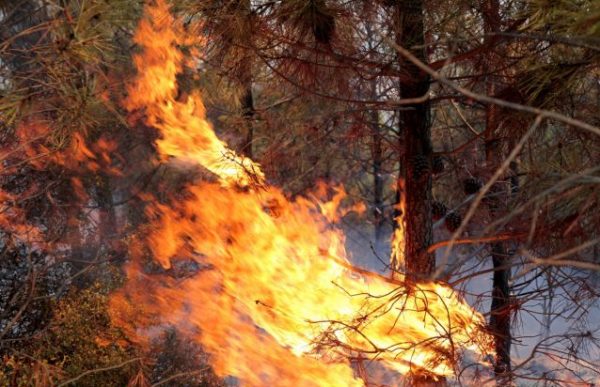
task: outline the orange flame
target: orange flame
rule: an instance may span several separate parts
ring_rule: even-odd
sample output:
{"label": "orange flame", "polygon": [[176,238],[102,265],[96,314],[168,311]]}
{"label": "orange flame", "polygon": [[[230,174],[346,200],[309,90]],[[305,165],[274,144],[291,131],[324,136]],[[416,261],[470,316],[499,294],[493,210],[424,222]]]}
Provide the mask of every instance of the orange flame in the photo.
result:
{"label": "orange flame", "polygon": [[121,171],[117,168],[112,166],[111,154],[115,153],[117,146],[115,142],[102,137],[89,146],[81,133],[73,133],[68,144],[62,150],[50,149],[46,146],[45,141],[52,133],[52,129],[42,121],[31,118],[20,123],[16,131],[16,138],[18,142],[15,147],[0,154],[0,160],[15,154],[27,157],[22,161],[39,170],[45,170],[51,164],[59,165],[71,171],[86,171],[97,172],[101,170],[105,173],[117,176],[121,175]]}
{"label": "orange flame", "polygon": [[[40,249],[43,244],[42,232],[38,227],[28,222],[26,215],[22,209],[15,205],[21,197],[0,190],[0,231],[7,233],[20,241],[25,242],[35,249]],[[23,196],[29,195],[33,188],[23,194]]]}
{"label": "orange flame", "polygon": [[[69,143],[62,149],[50,148],[47,141],[52,135],[52,128],[40,117],[26,117],[15,127],[15,135],[8,144],[0,149],[0,180],[15,174],[23,167],[32,168],[39,171],[48,171],[50,167],[58,165],[71,173],[88,171],[93,172],[101,171],[116,176],[120,175],[121,171],[112,165],[111,155],[116,152],[116,143],[103,138],[88,146],[80,133],[74,133]],[[44,195],[51,201],[51,196],[39,182],[24,182],[20,188],[26,191],[16,194],[0,189],[0,231],[36,249],[44,249],[51,251],[55,242],[45,241],[44,234],[48,230],[28,218],[22,205],[27,199]],[[76,198],[82,203],[86,201],[88,197],[80,177],[73,176],[69,178]]]}
{"label": "orange flame", "polygon": [[185,36],[180,29],[180,25],[168,12],[165,1],[157,1],[157,7],[146,7],[149,18],[140,22],[134,41],[144,49],[144,54],[134,56],[135,65],[140,70],[137,81],[129,87],[129,96],[125,104],[128,110],[144,109],[147,124],[160,130],[163,137],[156,142],[160,155],[175,157],[201,165],[220,177],[223,185],[249,185],[253,183],[263,183],[264,177],[259,166],[250,159],[237,155],[218,139],[208,122],[204,119],[205,109],[199,94],[195,92],[183,102],[177,100],[177,87],[176,76],[182,69],[184,57],[175,45],[188,42],[180,36]]}
{"label": "orange flame", "polygon": [[405,183],[403,179],[398,181],[398,186],[397,188],[401,194],[399,203],[396,204],[398,213],[394,220],[396,224],[392,237],[391,246],[390,266],[394,275],[398,272],[402,272],[405,268],[405,263],[404,259],[405,255],[405,247],[406,241],[405,237],[406,229],[405,219],[406,209],[406,200],[404,192],[405,190]]}
{"label": "orange flame", "polygon": [[[431,375],[451,375],[462,350],[469,349],[482,355],[490,351],[490,337],[483,331],[484,318],[470,307],[447,285],[431,282],[409,284],[401,274],[394,280],[353,267],[347,259],[342,231],[333,226],[341,215],[338,207],[345,195],[341,189],[336,189],[333,199],[327,200],[328,189],[322,187],[310,198],[288,199],[282,191],[266,184],[257,164],[232,152],[216,136],[206,118],[200,95],[196,93],[183,102],[176,101],[176,76],[182,69],[183,56],[175,47],[182,35],[164,0],[157,0],[155,5],[146,7],[147,17],[142,21],[134,39],[144,50],[134,58],[139,74],[130,88],[126,106],[132,110],[144,110],[147,123],[157,128],[162,136],[156,145],[162,156],[181,158],[205,167],[218,177],[219,184],[204,182],[190,186],[183,199],[179,197],[171,206],[155,203],[149,207],[148,214],[153,220],[147,242],[153,258],[172,274],[148,274],[142,269],[147,248],[143,243],[132,246],[133,261],[127,267],[128,283],[112,301],[113,319],[134,335],[143,336],[153,326],[168,323],[185,330],[211,353],[213,365],[219,375],[234,375],[250,386],[362,386],[365,382],[355,375],[351,363],[358,358],[377,361],[388,369],[404,374],[425,372]],[[261,183],[261,190],[240,190],[235,187]],[[192,260],[196,263],[186,270]]]}

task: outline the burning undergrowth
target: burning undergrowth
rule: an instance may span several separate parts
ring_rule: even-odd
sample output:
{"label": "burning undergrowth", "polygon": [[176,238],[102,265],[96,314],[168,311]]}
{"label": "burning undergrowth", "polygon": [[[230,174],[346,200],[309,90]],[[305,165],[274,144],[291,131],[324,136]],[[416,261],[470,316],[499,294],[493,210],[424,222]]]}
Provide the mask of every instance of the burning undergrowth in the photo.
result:
{"label": "burning undergrowth", "polygon": [[[134,59],[138,72],[137,78],[130,84],[125,104],[133,119],[141,119],[161,133],[155,146],[164,160],[174,158],[206,169],[216,176],[216,182],[199,181],[187,187],[185,194],[173,196],[168,205],[148,197],[147,226],[139,239],[131,244],[131,261],[126,265],[127,283],[113,298],[111,305],[113,319],[139,341],[148,340],[152,328],[173,324],[203,346],[210,355],[216,374],[237,376],[245,385],[287,385],[360,386],[366,383],[352,365],[373,360],[387,369],[403,374],[451,375],[463,351],[471,350],[483,357],[490,352],[490,338],[484,329],[484,319],[445,284],[431,282],[411,283],[400,274],[393,280],[353,267],[346,256],[344,235],[335,225],[346,212],[340,209],[345,196],[343,189],[322,186],[312,195],[291,200],[279,188],[268,185],[258,163],[234,153],[217,137],[206,119],[201,97],[197,92],[183,101],[178,98],[177,75],[183,71],[184,56],[176,47],[189,41],[163,0],[146,8],[146,16],[140,23],[135,40],[142,50]],[[148,270],[148,259],[160,264],[163,270]]]}

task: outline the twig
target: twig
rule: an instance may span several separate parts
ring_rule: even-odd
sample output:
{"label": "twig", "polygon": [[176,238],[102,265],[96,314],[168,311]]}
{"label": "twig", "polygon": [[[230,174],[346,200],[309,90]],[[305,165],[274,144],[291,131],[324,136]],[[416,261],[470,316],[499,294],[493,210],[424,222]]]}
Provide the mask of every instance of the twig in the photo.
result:
{"label": "twig", "polygon": [[600,128],[562,114],[557,112],[541,109],[504,100],[476,93],[460,86],[449,80],[438,72],[434,70],[418,59],[409,51],[398,45],[389,38],[382,36],[390,46],[417,66],[421,70],[426,73],[439,82],[446,85],[452,89],[465,96],[481,102],[494,104],[508,108],[533,114],[541,118],[551,118],[569,125],[580,128],[600,136]]}
{"label": "twig", "polygon": [[88,375],[112,370],[124,367],[125,365],[141,360],[142,358],[138,357],[123,362],[119,364],[111,366],[100,368],[89,370],[84,372],[73,378],[63,382],[57,385],[57,387],[61,387],[75,382]]}

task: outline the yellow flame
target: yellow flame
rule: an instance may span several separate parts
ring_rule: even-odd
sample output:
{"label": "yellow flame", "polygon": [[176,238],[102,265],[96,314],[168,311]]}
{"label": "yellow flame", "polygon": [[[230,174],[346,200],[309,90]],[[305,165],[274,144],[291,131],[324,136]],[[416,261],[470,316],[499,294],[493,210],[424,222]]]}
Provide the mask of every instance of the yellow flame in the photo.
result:
{"label": "yellow flame", "polygon": [[201,165],[220,177],[222,184],[227,186],[236,185],[247,185],[263,182],[264,176],[258,165],[249,159],[238,155],[227,147],[215,134],[205,116],[205,109],[199,94],[195,93],[182,102],[176,99],[178,90],[176,76],[182,69],[183,55],[175,46],[186,41],[177,21],[166,10],[165,2],[160,0],[155,7],[146,7],[148,17],[140,22],[134,41],[144,50],[144,54],[134,56],[134,62],[139,71],[137,79],[128,89],[129,95],[125,105],[130,111],[143,108],[147,124],[160,130],[163,137],[156,142],[160,155],[175,157]]}
{"label": "yellow flame", "polygon": [[[132,249],[133,260],[127,267],[128,283],[112,301],[113,319],[139,337],[149,326],[168,323],[175,324],[192,336],[211,354],[214,368],[219,375],[235,375],[249,386],[362,386],[365,382],[355,375],[351,363],[357,359],[373,360],[398,373],[427,373],[431,375],[451,375],[462,350],[467,349],[483,354],[490,350],[490,337],[483,331],[484,319],[446,285],[432,282],[410,283],[400,274],[393,280],[353,267],[346,257],[343,233],[332,225],[341,216],[338,207],[345,194],[338,188],[330,201],[326,199],[332,188],[322,187],[310,198],[288,199],[282,191],[266,184],[257,164],[232,152],[216,136],[206,119],[199,93],[180,103],[177,99],[176,74],[182,70],[182,55],[175,46],[181,35],[165,1],[159,0],[147,9],[147,17],[141,22],[135,38],[144,51],[134,58],[139,74],[129,89],[128,109],[145,111],[147,123],[157,128],[162,136],[157,144],[160,154],[189,160],[212,171],[219,179],[219,184],[204,182],[189,186],[184,199],[174,200],[171,206],[155,203],[148,208],[148,215],[153,220],[147,240]],[[145,274],[141,268],[148,246],[154,259],[174,273],[193,259],[199,266],[182,278],[172,275]],[[235,189],[259,181],[263,187],[257,191]]]}

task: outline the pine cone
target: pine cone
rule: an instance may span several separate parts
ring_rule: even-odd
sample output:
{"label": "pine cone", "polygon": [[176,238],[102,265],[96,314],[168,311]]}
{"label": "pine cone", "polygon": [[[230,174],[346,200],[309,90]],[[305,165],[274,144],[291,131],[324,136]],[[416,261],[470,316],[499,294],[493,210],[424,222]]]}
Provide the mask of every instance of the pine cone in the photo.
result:
{"label": "pine cone", "polygon": [[445,169],[445,165],[442,157],[440,156],[434,156],[432,160],[432,170],[433,174],[438,174],[442,173]]}
{"label": "pine cone", "polygon": [[429,160],[424,156],[420,155],[414,157],[411,162],[412,163],[413,177],[417,180],[419,180],[425,176],[430,173],[431,168],[430,167]]}
{"label": "pine cone", "polygon": [[435,200],[432,204],[432,217],[434,220],[438,220],[445,216],[447,212],[447,208],[445,204],[441,202]]}
{"label": "pine cone", "polygon": [[482,185],[481,181],[475,178],[468,178],[463,181],[463,186],[465,194],[469,195],[477,193],[481,189]]}
{"label": "pine cone", "polygon": [[445,225],[447,229],[451,232],[455,232],[460,226],[462,222],[462,216],[453,212],[447,215],[445,219]]}

